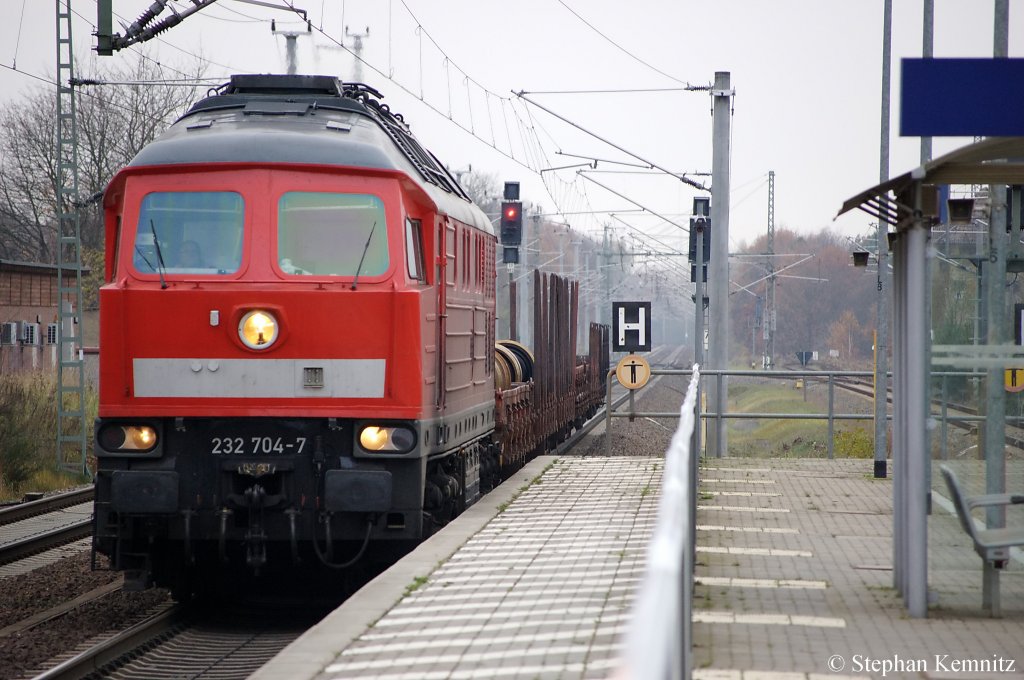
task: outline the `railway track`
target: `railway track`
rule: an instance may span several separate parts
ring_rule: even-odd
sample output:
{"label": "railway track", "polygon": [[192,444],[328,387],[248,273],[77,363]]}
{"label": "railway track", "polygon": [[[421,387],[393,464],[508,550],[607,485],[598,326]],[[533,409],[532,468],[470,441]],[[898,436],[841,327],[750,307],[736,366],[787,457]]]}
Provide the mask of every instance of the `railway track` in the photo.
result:
{"label": "railway track", "polygon": [[92,531],[92,487],[49,497],[0,510],[0,526],[4,527],[0,541],[0,565],[8,564],[35,554],[88,537]]}
{"label": "railway track", "polygon": [[0,509],[0,526],[19,521],[32,517],[53,512],[76,505],[92,501],[94,496],[94,487],[85,487],[64,493],[57,494],[32,501],[20,503]]}
{"label": "railway track", "polygon": [[[835,379],[836,386],[851,392],[872,398],[874,398],[874,390],[871,385],[855,379]],[[953,426],[966,431],[972,431],[978,427],[978,421],[966,421],[953,416],[947,416],[947,422]],[[978,416],[978,410],[967,405],[946,403],[947,413],[959,413],[971,416]],[[1024,451],[1024,436],[1016,436],[1006,432],[1005,437],[1005,445]],[[891,391],[887,396],[888,403],[892,403]],[[940,400],[933,400],[934,404],[941,406]]]}
{"label": "railway track", "polygon": [[78,680],[84,678],[100,678],[120,680],[179,680],[184,677],[214,677],[231,678],[246,677],[254,672],[330,611],[337,604],[268,602],[226,605],[215,609],[192,605],[165,605],[131,628],[110,636],[78,652],[49,670],[35,676],[34,680]]}

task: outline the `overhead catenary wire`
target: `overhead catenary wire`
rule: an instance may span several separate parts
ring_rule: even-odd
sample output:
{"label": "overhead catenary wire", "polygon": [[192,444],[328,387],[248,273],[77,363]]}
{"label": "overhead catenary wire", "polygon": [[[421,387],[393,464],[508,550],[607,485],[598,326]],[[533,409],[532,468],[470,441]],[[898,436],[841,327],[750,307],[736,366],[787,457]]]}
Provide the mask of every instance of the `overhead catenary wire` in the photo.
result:
{"label": "overhead catenary wire", "polygon": [[690,87],[689,83],[679,79],[655,67],[634,54],[620,45],[598,29],[562,0],[556,1],[564,7],[578,19],[608,42],[631,58],[652,70],[669,79],[684,85]]}
{"label": "overhead catenary wire", "polygon": [[633,200],[602,183],[587,176],[586,171],[579,171],[578,174],[585,179],[613,193],[627,201],[637,206],[675,226],[689,234],[689,228],[672,221],[666,217],[636,201]]}
{"label": "overhead catenary wire", "polygon": [[[525,96],[522,92],[513,94],[538,108],[572,126],[581,131],[646,164],[647,167],[661,170],[667,174],[674,176],[672,172],[612,142],[573,122]],[[684,176],[678,178],[678,179],[691,186],[702,191],[708,191],[707,187]]]}

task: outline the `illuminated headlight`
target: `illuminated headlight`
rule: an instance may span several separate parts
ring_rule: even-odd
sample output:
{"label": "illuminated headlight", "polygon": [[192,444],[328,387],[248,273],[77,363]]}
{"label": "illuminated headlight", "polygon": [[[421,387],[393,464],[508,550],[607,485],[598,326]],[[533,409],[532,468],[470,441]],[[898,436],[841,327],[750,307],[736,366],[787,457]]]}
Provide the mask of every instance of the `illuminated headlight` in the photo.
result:
{"label": "illuminated headlight", "polygon": [[269,312],[261,310],[254,310],[245,314],[242,318],[238,330],[240,339],[247,347],[258,350],[268,349],[277,340],[279,333],[279,328],[276,318]]}
{"label": "illuminated headlight", "polygon": [[359,435],[359,444],[365,450],[371,452],[384,452],[405,453],[412,449],[416,440],[415,434],[410,429],[403,427],[370,425],[363,427]]}
{"label": "illuminated headlight", "polygon": [[100,430],[98,436],[99,444],[105,451],[114,452],[145,453],[151,451],[156,447],[158,439],[156,430],[148,425],[120,425],[112,424],[103,426]]}

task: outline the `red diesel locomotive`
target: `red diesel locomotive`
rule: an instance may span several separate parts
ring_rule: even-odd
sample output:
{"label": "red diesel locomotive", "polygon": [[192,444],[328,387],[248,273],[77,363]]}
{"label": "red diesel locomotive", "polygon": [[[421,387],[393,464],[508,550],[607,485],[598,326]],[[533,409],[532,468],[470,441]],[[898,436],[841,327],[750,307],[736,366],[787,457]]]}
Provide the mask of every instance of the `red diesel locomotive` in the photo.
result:
{"label": "red diesel locomotive", "polygon": [[[534,453],[549,433],[523,436],[523,408],[501,415],[495,391],[495,234],[490,223],[435,157],[419,145],[400,116],[390,112],[371,88],[322,76],[238,76],[202,100],[115,176],[105,193],[106,283],[100,291],[100,406],[94,434],[97,462],[94,547],[135,586],[164,585],[185,596],[241,574],[286,572],[301,566],[346,566],[371,546],[377,558],[399,556],[468,506],[527,454],[502,450],[511,430]],[[560,432],[594,409],[602,387],[595,361],[578,369],[570,356],[568,373],[586,371],[586,397],[577,395],[568,421],[548,426]]]}

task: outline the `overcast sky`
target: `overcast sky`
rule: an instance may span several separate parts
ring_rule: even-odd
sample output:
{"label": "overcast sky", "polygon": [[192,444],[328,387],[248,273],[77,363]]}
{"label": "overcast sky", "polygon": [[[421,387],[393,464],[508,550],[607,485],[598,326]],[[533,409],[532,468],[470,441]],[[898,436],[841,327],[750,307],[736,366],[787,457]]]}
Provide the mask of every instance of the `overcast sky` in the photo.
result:
{"label": "overcast sky", "polygon": [[[664,173],[638,174],[637,168],[605,161],[640,162],[513,95],[526,90],[530,99],[651,163],[674,172],[711,172],[711,96],[685,87],[710,85],[716,71],[729,71],[735,92],[732,134],[730,251],[766,232],[768,171],[776,171],[775,226],[809,233],[828,226],[850,236],[868,232],[870,217],[858,212],[832,222],[843,200],[878,182],[883,0],[723,0],[697,3],[686,0],[523,0],[497,3],[484,0],[294,0],[312,21],[312,33],[298,38],[298,71],[354,78],[354,34],[362,34],[362,80],[382,91],[393,110],[402,113],[422,142],[453,170],[471,169],[522,183],[522,198],[550,212],[560,211],[575,230],[596,231],[609,222],[623,234],[633,230],[675,244],[682,231],[663,219],[685,225],[696,190]],[[208,73],[219,81],[232,73],[286,71],[286,38],[271,32],[270,19],[276,19],[278,32],[305,30],[295,12],[221,0],[146,44],[145,52],[167,64],[180,65],[200,54],[210,62]],[[55,70],[55,3],[50,0],[5,0],[0,32],[0,101],[7,103],[52,77]],[[989,57],[993,51],[993,0],[935,0],[935,57]],[[922,0],[894,0],[892,175],[919,164],[919,139],[899,137],[899,59],[921,55]],[[88,61],[96,13],[96,0],[73,0],[76,55]],[[1024,3],[1010,3],[1010,57],[1024,56]],[[116,18],[130,24],[153,0],[112,0]],[[938,139],[936,156],[971,140]],[[602,159],[595,168],[546,169],[588,162],[579,156]],[[103,58],[115,63],[139,53],[137,47]],[[999,96],[974,91],[963,83],[965,96]],[[87,61],[78,76],[91,75]],[[708,186],[711,177],[692,176]],[[268,0],[283,7],[292,0]],[[639,215],[636,203],[651,212]]]}

